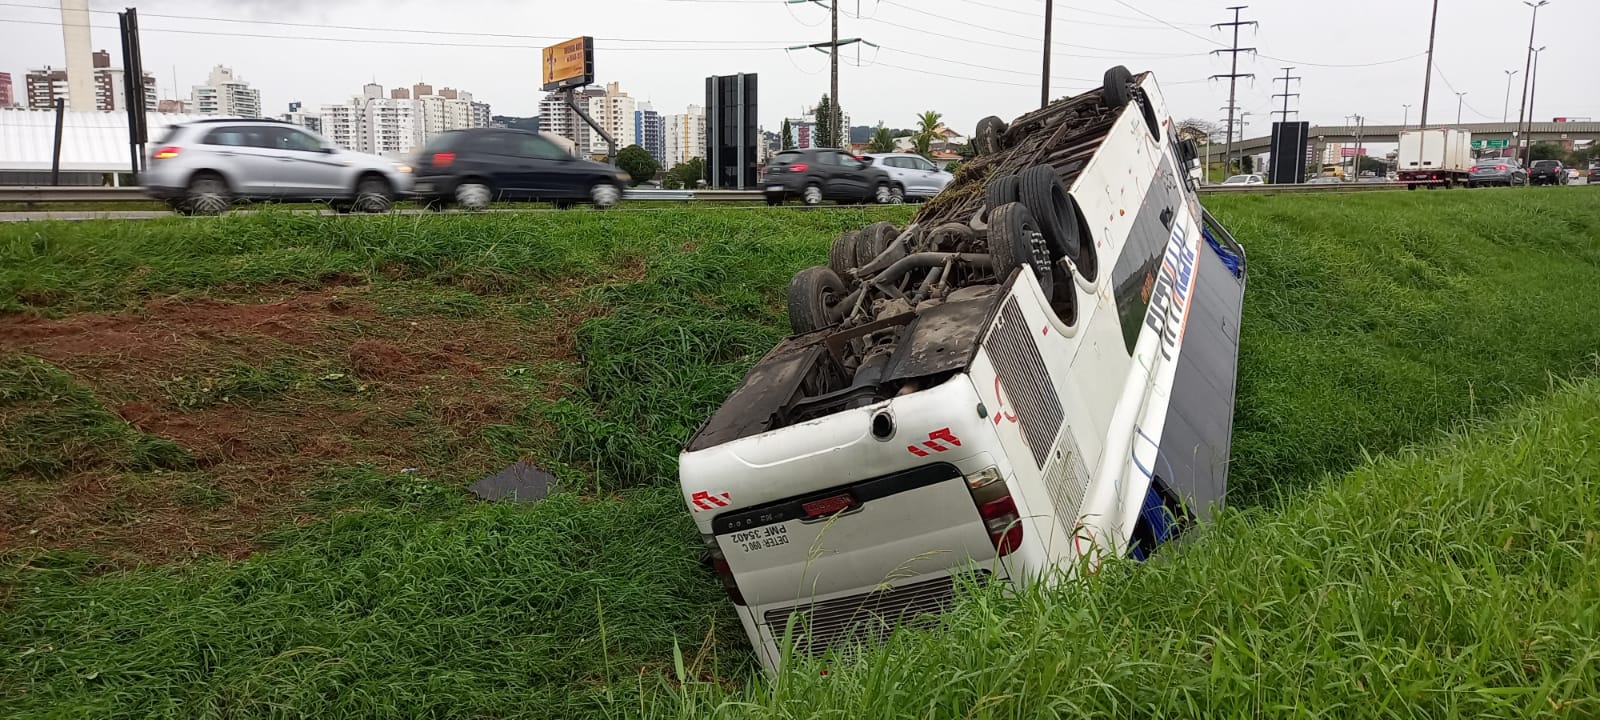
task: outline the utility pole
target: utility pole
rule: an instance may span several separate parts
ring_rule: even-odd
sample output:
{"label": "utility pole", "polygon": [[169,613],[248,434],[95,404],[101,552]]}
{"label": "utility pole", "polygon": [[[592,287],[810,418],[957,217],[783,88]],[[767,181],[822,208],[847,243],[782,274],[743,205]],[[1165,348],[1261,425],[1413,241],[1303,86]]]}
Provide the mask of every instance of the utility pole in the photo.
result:
{"label": "utility pole", "polygon": [[1519,108],[1519,119],[1515,145],[1515,158],[1525,161],[1526,155],[1522,153],[1520,145],[1526,138],[1526,134],[1522,131],[1527,112],[1528,97],[1534,51],[1533,45],[1535,36],[1538,8],[1548,4],[1550,0],[1540,0],[1536,3],[1524,0],[1524,4],[1532,8],[1527,57],[1524,70],[1524,85],[1521,104]]}
{"label": "utility pole", "polygon": [[1402,129],[1409,129],[1409,112],[1410,104],[1403,104],[1403,111],[1404,109]]}
{"label": "utility pole", "polygon": [[1505,97],[1503,104],[1503,112],[1502,123],[1509,122],[1508,110],[1509,106],[1509,94],[1514,75],[1518,74],[1522,71],[1513,69],[1504,71],[1507,76],[1507,83]]}
{"label": "utility pole", "polygon": [[1254,74],[1242,74],[1238,72],[1238,55],[1242,52],[1256,53],[1256,47],[1244,48],[1239,47],[1239,27],[1246,25],[1259,27],[1257,21],[1240,21],[1240,12],[1249,6],[1231,6],[1227,9],[1234,11],[1234,18],[1232,22],[1213,24],[1213,29],[1232,27],[1233,41],[1231,48],[1210,51],[1214,54],[1228,53],[1230,55],[1231,67],[1230,73],[1225,75],[1212,75],[1210,79],[1228,78],[1230,83],[1229,103],[1226,108],[1228,112],[1226,141],[1227,147],[1223,163],[1228,163],[1232,153],[1234,120],[1237,109],[1236,98],[1236,86],[1238,78],[1243,77],[1254,79]]}
{"label": "utility pole", "polygon": [[[1427,67],[1425,76],[1424,93],[1421,108],[1421,117],[1419,123],[1419,128],[1426,129],[1431,85],[1431,80],[1438,11],[1438,0],[1434,0],[1433,4],[1427,55]],[[1419,151],[1423,144],[1419,143]]]}
{"label": "utility pole", "polygon": [[1356,144],[1352,157],[1352,172],[1350,180],[1355,181],[1359,179],[1360,167],[1360,160],[1362,156],[1363,137],[1364,129],[1364,117],[1358,114],[1346,116],[1347,121],[1355,119],[1354,129],[1354,133]]}
{"label": "utility pole", "polygon": [[1041,108],[1048,106],[1050,93],[1050,71],[1053,21],[1053,0],[1045,0],[1045,7],[1043,41],[1043,65],[1041,81]]}
{"label": "utility pole", "polygon": [[1462,124],[1462,107],[1464,103],[1464,96],[1467,92],[1457,92],[1455,93],[1458,97],[1458,110],[1457,125]]}
{"label": "utility pole", "polygon": [[1283,110],[1279,111],[1272,111],[1272,114],[1278,114],[1283,116],[1279,119],[1283,122],[1288,122],[1291,112],[1297,113],[1299,111],[1289,111],[1289,99],[1292,97],[1297,98],[1301,95],[1298,93],[1289,93],[1290,82],[1302,80],[1300,76],[1293,76],[1289,74],[1295,67],[1284,67],[1285,75],[1279,78],[1275,78],[1274,82],[1280,81],[1284,83],[1284,92],[1272,95],[1274,98],[1283,97]]}
{"label": "utility pole", "polygon": [[1532,126],[1534,122],[1534,103],[1537,86],[1537,75],[1540,56],[1547,46],[1541,46],[1533,51],[1532,76],[1528,100],[1528,123],[1527,138],[1529,150],[1529,157],[1531,160],[1532,138]]}
{"label": "utility pole", "polygon": [[830,10],[831,20],[831,32],[830,41],[790,47],[789,50],[812,48],[820,50],[826,48],[830,58],[831,72],[829,93],[834,134],[834,144],[842,147],[848,144],[848,128],[841,128],[843,115],[839,95],[839,58],[838,51],[841,46],[866,42],[859,38],[847,38],[842,41],[839,37],[839,25],[838,0],[830,0],[829,5],[823,5],[823,0],[785,0],[789,4],[799,4],[807,2],[813,2]]}

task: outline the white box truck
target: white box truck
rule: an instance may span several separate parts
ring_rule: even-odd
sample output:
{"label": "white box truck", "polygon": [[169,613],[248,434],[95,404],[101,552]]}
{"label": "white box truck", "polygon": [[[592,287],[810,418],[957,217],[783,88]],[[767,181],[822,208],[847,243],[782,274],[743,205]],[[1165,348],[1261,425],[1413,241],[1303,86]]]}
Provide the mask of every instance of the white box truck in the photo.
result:
{"label": "white box truck", "polygon": [[1450,128],[1429,128],[1425,129],[1408,129],[1400,132],[1397,159],[1399,182],[1406,183],[1408,188],[1413,190],[1420,186],[1443,186],[1447,188],[1466,183],[1472,166],[1471,149],[1471,132]]}

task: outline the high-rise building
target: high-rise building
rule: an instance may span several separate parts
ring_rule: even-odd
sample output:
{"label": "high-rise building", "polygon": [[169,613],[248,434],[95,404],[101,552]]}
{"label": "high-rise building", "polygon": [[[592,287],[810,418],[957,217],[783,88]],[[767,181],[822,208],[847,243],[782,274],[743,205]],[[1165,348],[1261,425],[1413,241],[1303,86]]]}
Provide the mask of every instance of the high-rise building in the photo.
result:
{"label": "high-rise building", "polygon": [[[25,76],[25,93],[28,107],[36,109],[50,109],[54,107],[55,100],[59,98],[66,101],[69,93],[67,71],[46,66],[38,69],[30,69]],[[71,108],[70,101],[66,105]]]}
{"label": "high-rise building", "polygon": [[193,111],[202,115],[220,115],[253,118],[261,117],[260,92],[241,79],[235,78],[231,69],[218,64],[210,72],[207,84],[194,86],[192,91]]}
{"label": "high-rise building", "polygon": [[60,10],[66,68],[63,79],[62,92],[54,94],[51,99],[52,106],[55,96],[66,97],[68,110],[75,112],[92,112],[96,110],[95,78],[91,46],[91,22],[88,0],[60,0]]}
{"label": "high-rise building", "polygon": [[390,99],[410,99],[410,91],[406,88],[395,88],[390,91]]}
{"label": "high-rise building", "polygon": [[12,108],[15,104],[12,76],[9,72],[0,72],[0,109]]}
{"label": "high-rise building", "polygon": [[632,142],[638,145],[647,151],[658,163],[665,163],[665,150],[664,137],[665,129],[663,117],[654,110],[649,102],[639,104],[635,114],[635,134]]}
{"label": "high-rise building", "polygon": [[[603,93],[589,98],[587,110],[591,118],[610,135],[617,145],[618,151],[630,143],[635,134],[635,114],[637,107],[636,100],[621,90],[618,83],[607,83]],[[609,151],[605,139],[598,133],[591,133],[588,150],[591,155],[606,155]]]}
{"label": "high-rise building", "polygon": [[458,91],[452,88],[444,87],[439,90],[438,95],[446,99],[458,99]]}
{"label": "high-rise building", "polygon": [[189,105],[186,101],[175,99],[162,99],[157,102],[157,113],[173,113],[180,114],[187,113]]}
{"label": "high-rise building", "polygon": [[704,108],[698,105],[689,105],[686,113],[672,115],[665,117],[664,151],[666,158],[665,164],[670,168],[693,158],[704,158],[706,143],[706,124]]}
{"label": "high-rise building", "polygon": [[414,99],[434,94],[432,85],[424,83],[417,83],[412,86],[411,93],[411,97]]}
{"label": "high-rise building", "polygon": [[355,150],[399,157],[417,152],[435,137],[450,130],[489,126],[489,104],[474,102],[471,93],[448,88],[453,98],[433,93],[430,84],[418,83],[409,91],[400,87],[386,94],[383,86],[370,82],[364,86],[362,94],[342,104],[323,105],[320,114],[305,116],[304,122],[285,116],[290,121],[308,125],[314,119],[320,123],[322,133],[332,141]]}
{"label": "high-rise building", "polygon": [[736,75],[708,77],[706,81],[706,150],[708,182],[712,188],[739,189],[755,186],[757,180],[757,169],[760,161],[757,92],[758,88],[757,75],[753,73],[741,73]]}
{"label": "high-rise building", "polygon": [[360,101],[355,99],[343,104],[322,104],[319,112],[321,128],[320,133],[330,141],[344,148],[358,150],[364,143],[361,130]]}
{"label": "high-rise building", "polygon": [[[96,109],[103,112],[126,111],[127,103],[123,68],[111,67],[111,57],[106,50],[93,52],[92,59],[95,87]],[[145,73],[143,79],[145,87],[145,112],[155,112],[158,108],[157,100],[156,79],[151,73]]]}
{"label": "high-rise building", "polygon": [[[589,127],[566,102],[565,93],[552,93],[544,98],[540,104],[541,131],[557,135],[572,141],[580,153],[589,153],[592,133]],[[575,101],[587,109],[590,99],[604,96],[606,91],[596,88],[587,88],[575,93]]]}
{"label": "high-rise building", "polygon": [[[804,149],[813,147],[816,140],[816,121],[815,108],[807,107],[801,117],[788,118],[794,135],[796,149]],[[849,114],[845,112],[842,116],[842,126],[839,136],[841,140],[841,145],[847,144],[848,132],[851,122]]]}
{"label": "high-rise building", "polygon": [[490,127],[492,123],[492,116],[490,104],[483,102],[473,101],[471,104],[471,110],[472,114],[471,127]]}

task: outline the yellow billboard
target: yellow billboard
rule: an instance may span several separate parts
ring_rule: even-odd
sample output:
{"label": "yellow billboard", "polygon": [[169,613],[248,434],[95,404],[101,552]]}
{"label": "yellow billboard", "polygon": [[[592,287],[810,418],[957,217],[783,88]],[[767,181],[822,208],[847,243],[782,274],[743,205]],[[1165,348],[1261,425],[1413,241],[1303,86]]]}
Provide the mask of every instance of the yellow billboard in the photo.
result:
{"label": "yellow billboard", "polygon": [[542,55],[542,90],[551,91],[587,85],[593,83],[593,38],[585,35],[544,48]]}

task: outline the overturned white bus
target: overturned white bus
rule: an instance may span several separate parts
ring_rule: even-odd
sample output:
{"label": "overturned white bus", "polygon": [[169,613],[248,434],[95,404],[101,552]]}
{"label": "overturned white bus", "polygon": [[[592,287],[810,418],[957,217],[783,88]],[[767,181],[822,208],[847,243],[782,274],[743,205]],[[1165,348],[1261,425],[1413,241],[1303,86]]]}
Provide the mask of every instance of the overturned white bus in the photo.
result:
{"label": "overturned white bus", "polygon": [[692,439],[680,458],[681,490],[763,665],[776,669],[786,650],[805,656],[881,638],[898,625],[949,606],[960,575],[1020,584],[1065,577],[1114,553],[1142,558],[1223,503],[1231,435],[1239,325],[1245,279],[1245,251],[1197,202],[1195,147],[1178,138],[1153,75],[1108,70],[1103,88],[1055,102],[1008,125],[993,117],[981,121],[974,139],[980,155],[904,229],[880,222],[835,240],[828,265],[802,270],[791,283],[788,308],[795,333],[767,354]]}

